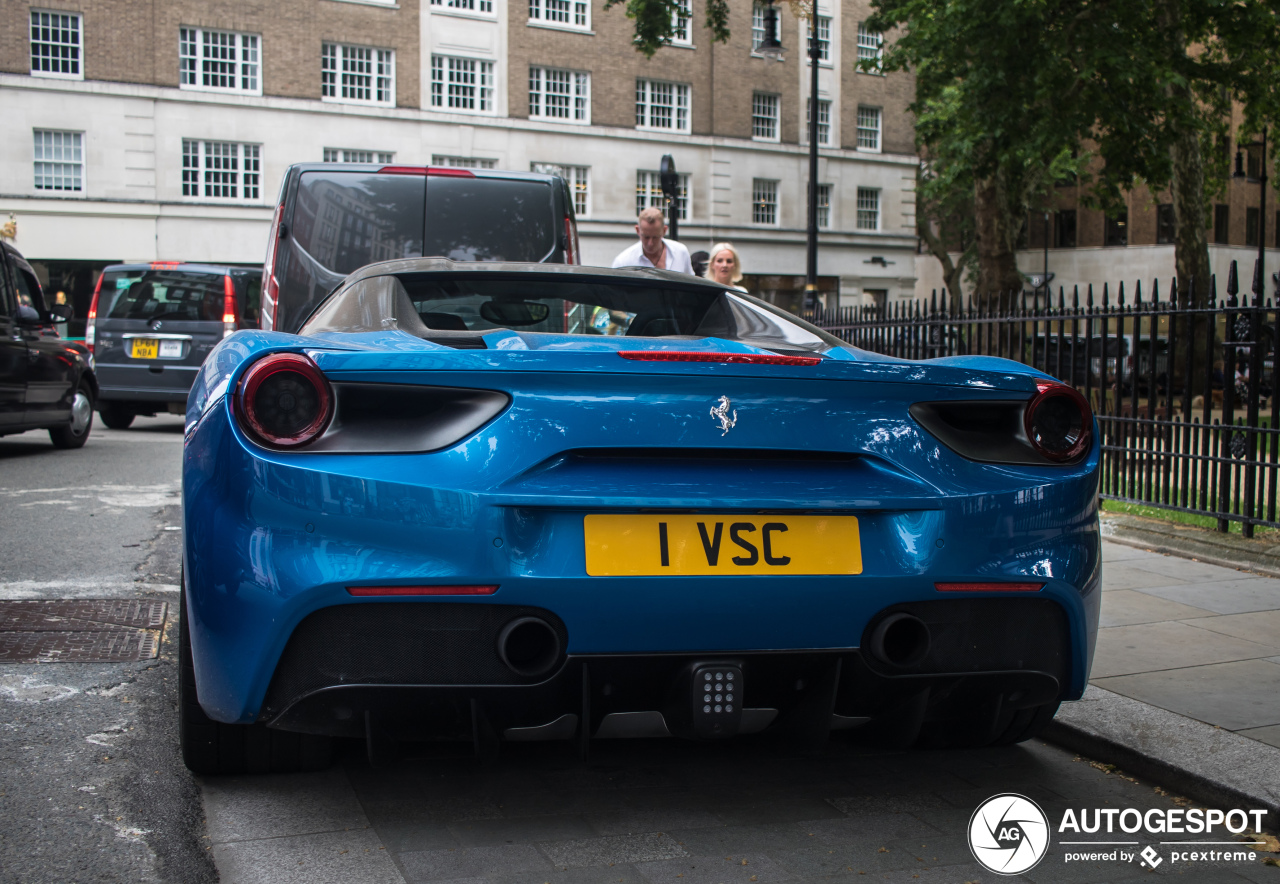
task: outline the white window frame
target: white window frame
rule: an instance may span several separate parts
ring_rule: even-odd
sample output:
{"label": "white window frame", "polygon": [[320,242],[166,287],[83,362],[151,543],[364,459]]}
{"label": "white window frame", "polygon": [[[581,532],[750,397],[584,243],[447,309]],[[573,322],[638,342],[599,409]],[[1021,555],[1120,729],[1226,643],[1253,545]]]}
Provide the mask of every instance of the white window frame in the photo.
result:
{"label": "white window frame", "polygon": [[[752,8],[751,45],[751,53],[759,58],[758,49],[765,36],[764,13],[766,5],[762,0],[754,0]],[[781,44],[783,40],[783,24],[781,14],[777,18],[777,38]]]}
{"label": "white window frame", "polygon": [[566,181],[574,202],[574,213],[576,218],[590,218],[591,209],[590,167],[551,163],[532,162],[530,166],[532,172],[544,174],[558,175]]}
{"label": "white window frame", "polygon": [[368,163],[389,164],[394,161],[394,152],[359,149],[324,147],[322,155],[322,162],[329,163]]}
{"label": "white window frame", "polygon": [[[815,15],[817,26],[817,32],[820,49],[824,50],[820,56],[819,61],[819,67],[832,67],[831,43],[832,37],[832,20],[831,16]],[[806,22],[806,37],[811,39],[810,28]]]}
{"label": "white window frame", "polygon": [[833,185],[829,183],[818,183],[817,188],[817,221],[819,229],[832,229],[832,199],[834,191]]}
{"label": "white window frame", "polygon": [[[33,137],[33,189],[37,191],[84,195],[85,191],[84,131],[41,129],[32,129]],[[72,186],[60,186],[55,182],[64,182]],[[44,180],[49,182],[48,186],[43,185]]]}
{"label": "white window frame", "polygon": [[[591,125],[591,75],[587,72],[537,66],[529,66],[529,118],[551,122],[579,125]],[[550,113],[549,99],[555,99],[558,108],[562,99],[566,114]],[[563,87],[569,91],[550,91],[551,86]]]}
{"label": "white window frame", "polygon": [[[432,110],[460,114],[492,116],[496,114],[496,87],[493,61],[480,58],[432,54],[431,59],[430,106]],[[455,81],[455,76],[469,76],[473,78],[471,83]],[[452,104],[455,100],[459,102],[470,101],[473,106],[469,107]]]}
{"label": "white window frame", "polygon": [[[754,178],[752,185],[752,224],[775,227],[780,225],[779,180]],[[765,218],[766,215],[772,215],[771,219]]]}
{"label": "white window frame", "polygon": [[591,32],[591,0],[529,0],[529,16],[528,21],[529,25],[587,32]]}
{"label": "white window frame", "polygon": [[879,231],[881,227],[881,217],[882,213],[881,200],[881,190],[877,188],[871,188],[857,187],[856,229],[862,231]]}
{"label": "white window frame", "polygon": [[[883,55],[883,35],[879,32],[868,29],[865,22],[858,22],[857,29],[857,47],[858,65],[854,68],[859,72],[877,75],[881,74],[880,66]],[[862,69],[861,62],[872,59],[876,62],[874,71],[866,71]]]}
{"label": "white window frame", "polygon": [[[883,135],[882,131],[883,117],[882,109],[878,107],[859,105],[856,112],[856,150],[863,152],[882,153]],[[874,114],[874,127],[864,124],[871,119]]]}
{"label": "white window frame", "polygon": [[[637,170],[636,205],[636,217],[645,208],[651,207],[660,209],[667,216],[667,203],[661,187],[661,176],[659,171],[645,170]],[[692,218],[692,205],[689,173],[678,173],[678,190],[675,210],[679,221],[686,222]]]}
{"label": "white window frame", "polygon": [[774,142],[780,141],[780,96],[775,93],[768,93],[757,91],[752,95],[752,141]]}
{"label": "white window frame", "polygon": [[496,169],[496,160],[492,159],[443,155],[432,155],[431,165],[437,167],[443,167],[477,169]]}
{"label": "white window frame", "polygon": [[[209,29],[183,25],[179,29],[179,60],[180,68],[179,87],[185,90],[236,94],[263,95],[262,35],[218,29]],[[219,48],[208,39],[215,36],[221,38],[230,37],[235,49],[235,58],[231,62],[235,72],[231,74],[232,86],[208,85],[204,82],[208,76],[218,77],[228,76],[224,73],[206,70],[210,63],[221,64],[228,60],[209,56],[208,50]]]}
{"label": "white window frame", "polygon": [[489,19],[497,18],[493,0],[430,0],[430,5],[433,13],[439,12],[447,14],[453,14],[478,17]]}
{"label": "white window frame", "polygon": [[[183,138],[182,143],[182,196],[184,200],[225,203],[261,203],[263,199],[261,145],[245,143]],[[232,189],[233,193],[227,194],[212,192],[226,188]]]}
{"label": "white window frame", "polygon": [[[820,147],[827,147],[832,145],[832,101],[828,99],[817,98],[818,110],[818,143]],[[807,143],[809,128],[811,102],[806,98],[805,103],[806,112],[805,125],[802,141]]]}
{"label": "white window frame", "polygon": [[[666,81],[636,78],[636,129],[644,131],[671,132],[686,134],[691,133],[691,88],[689,84],[677,83]],[[655,124],[654,109],[670,108],[671,126]],[[654,100],[655,94],[660,94],[669,87],[671,104],[656,104]]]}
{"label": "white window frame", "polygon": [[[394,107],[396,103],[395,50],[326,41],[322,43],[321,68],[322,89],[321,97],[324,102],[373,106]],[[356,97],[357,93],[367,90],[371,98]]]}
{"label": "white window frame", "polygon": [[[80,13],[32,8],[30,12],[29,33],[30,76],[36,77],[77,80],[83,80],[83,18]],[[49,36],[67,33],[73,35],[74,42],[36,39],[42,32]],[[72,67],[70,71],[42,69],[37,64],[44,64],[50,67]],[[48,52],[37,55],[36,46],[47,47]]]}
{"label": "white window frame", "polygon": [[675,0],[678,6],[672,13],[672,36],[668,45],[687,47],[693,47],[692,0]]}

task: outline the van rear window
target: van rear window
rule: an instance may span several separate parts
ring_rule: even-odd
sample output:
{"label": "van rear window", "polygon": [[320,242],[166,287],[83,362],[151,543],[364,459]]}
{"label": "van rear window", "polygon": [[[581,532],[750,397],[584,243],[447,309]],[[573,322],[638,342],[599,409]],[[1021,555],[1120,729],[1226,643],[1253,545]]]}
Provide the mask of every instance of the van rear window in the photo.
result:
{"label": "van rear window", "polygon": [[555,247],[557,228],[551,187],[547,182],[512,179],[448,177],[427,178],[427,210],[423,255],[445,257],[458,261],[541,262]]}
{"label": "van rear window", "polygon": [[172,270],[139,270],[132,271],[109,271],[103,275],[100,299],[112,298],[108,306],[100,305],[99,315],[115,319],[135,319],[147,321],[163,318],[194,321],[222,321],[225,298],[225,282],[222,274]]}
{"label": "van rear window", "polygon": [[358,172],[326,172],[306,172],[301,177],[290,233],[296,245],[321,266],[332,272],[345,275],[369,264],[393,259],[422,256],[425,177]]}

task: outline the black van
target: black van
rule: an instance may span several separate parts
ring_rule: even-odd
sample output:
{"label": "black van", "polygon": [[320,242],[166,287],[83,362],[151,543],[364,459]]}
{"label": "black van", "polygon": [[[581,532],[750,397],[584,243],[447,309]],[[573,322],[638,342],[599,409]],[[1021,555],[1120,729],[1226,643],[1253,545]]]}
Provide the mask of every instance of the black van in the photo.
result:
{"label": "black van", "polygon": [[572,195],[563,179],[553,175],[477,169],[361,164],[295,164],[286,171],[268,242],[261,328],[295,333],[315,306],[350,273],[368,264],[396,258],[438,256],[460,261],[495,261],[581,263]]}
{"label": "black van", "polygon": [[94,354],[99,385],[98,410],[104,424],[112,429],[126,429],[138,414],[151,416],[158,412],[184,413],[189,390],[207,355],[221,339],[238,329],[258,326],[262,274],[259,269],[194,263],[156,262],[145,264],[123,264],[106,266],[95,289],[86,329],[86,344]]}

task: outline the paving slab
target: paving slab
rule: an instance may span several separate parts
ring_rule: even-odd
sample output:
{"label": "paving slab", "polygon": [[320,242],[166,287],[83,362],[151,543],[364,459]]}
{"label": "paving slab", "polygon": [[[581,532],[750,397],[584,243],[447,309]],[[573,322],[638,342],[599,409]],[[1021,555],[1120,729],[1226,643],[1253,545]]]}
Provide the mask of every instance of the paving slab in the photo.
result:
{"label": "paving slab", "polygon": [[1280,725],[1280,665],[1261,659],[1256,659],[1192,667],[1093,680],[1093,685],[1230,730]]}
{"label": "paving slab", "polygon": [[1216,617],[1184,620],[1187,624],[1262,644],[1280,645],[1280,610],[1271,610],[1229,615],[1220,615]]}
{"label": "paving slab", "polygon": [[1237,733],[1268,744],[1272,746],[1280,747],[1280,725],[1273,725],[1264,727],[1245,729],[1236,732]]}
{"label": "paving slab", "polygon": [[347,832],[314,834],[217,844],[213,849],[221,884],[403,884],[404,879],[372,830]]}
{"label": "paving slab", "polygon": [[335,768],[317,773],[262,775],[204,778],[201,784],[208,823],[208,834],[214,844],[325,832],[342,832],[370,829],[370,824],[343,769]]}
{"label": "paving slab", "polygon": [[1145,560],[1143,562],[1127,561],[1106,565],[1103,569],[1103,590],[1120,589],[1141,589],[1149,586],[1153,587],[1188,584],[1193,580],[1185,580],[1147,570],[1141,566]]}
{"label": "paving slab", "polygon": [[1163,670],[1246,659],[1263,658],[1273,655],[1275,648],[1173,621],[1100,629],[1091,676],[1093,680],[1111,676]]}
{"label": "paving slab", "polygon": [[1229,580],[1184,585],[1146,586],[1141,588],[1143,592],[1173,601],[1206,609],[1218,614],[1231,614],[1280,609],[1280,580],[1267,577],[1243,577]]}
{"label": "paving slab", "polygon": [[1208,613],[1207,609],[1181,604],[1133,589],[1115,589],[1102,593],[1100,627],[1120,626],[1174,620],[1189,620],[1195,618],[1202,618]]}
{"label": "paving slab", "polygon": [[1242,576],[1252,576],[1242,569],[1203,562],[1174,555],[1142,551],[1141,558],[1128,560],[1126,564],[1144,571],[1173,577],[1182,582],[1215,582],[1236,579]]}

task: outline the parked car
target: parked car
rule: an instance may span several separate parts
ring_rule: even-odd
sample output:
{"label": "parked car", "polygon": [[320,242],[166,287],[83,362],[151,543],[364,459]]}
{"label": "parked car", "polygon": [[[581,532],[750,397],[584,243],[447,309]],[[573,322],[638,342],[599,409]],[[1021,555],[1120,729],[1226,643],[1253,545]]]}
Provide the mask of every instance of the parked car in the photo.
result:
{"label": "parked car", "polygon": [[137,415],[153,416],[158,412],[184,413],[187,394],[198,371],[216,343],[239,328],[257,326],[262,276],[260,269],[180,262],[108,265],[100,277],[94,293],[86,330],[86,344],[95,356],[100,386],[98,409],[104,424],[113,429],[126,429]]}
{"label": "parked car", "polygon": [[369,264],[397,258],[439,256],[462,261],[506,261],[581,264],[572,194],[560,176],[493,170],[366,164],[295,164],[286,171],[268,241],[261,328],[294,333],[318,303],[349,274]]}
{"label": "parked car", "polygon": [[68,318],[71,312],[64,304],[49,310],[36,273],[16,248],[5,242],[0,250],[0,436],[35,429],[48,429],[52,443],[58,448],[71,449],[84,446],[92,427],[93,409],[98,390],[91,354],[84,345],[59,338],[54,324]]}
{"label": "parked car", "polygon": [[652,735],[709,740],[768,730],[818,744],[833,730],[859,729],[905,745],[1006,745],[1040,733],[1063,700],[1079,699],[1087,682],[1100,610],[1099,437],[1088,404],[1076,391],[1018,363],[979,356],[912,362],[861,351],[765,302],[701,279],[665,271],[412,259],[374,264],[352,274],[294,335],[242,330],[216,347],[190,395],[183,463],[185,573],[181,596],[181,746],[188,767],[206,773],[324,765],[327,736],[362,738],[375,759],[397,740],[471,740],[483,752],[509,741],[573,740],[584,753],[595,740]]}

